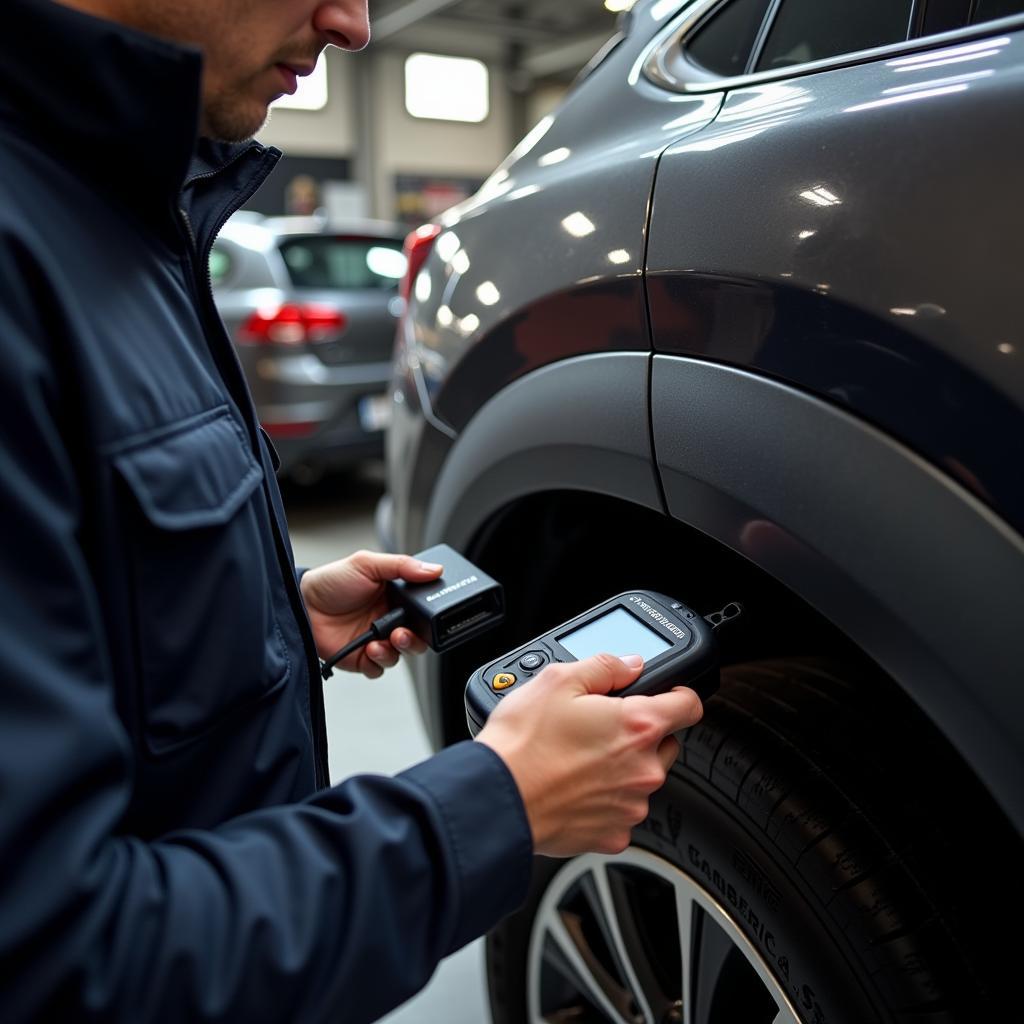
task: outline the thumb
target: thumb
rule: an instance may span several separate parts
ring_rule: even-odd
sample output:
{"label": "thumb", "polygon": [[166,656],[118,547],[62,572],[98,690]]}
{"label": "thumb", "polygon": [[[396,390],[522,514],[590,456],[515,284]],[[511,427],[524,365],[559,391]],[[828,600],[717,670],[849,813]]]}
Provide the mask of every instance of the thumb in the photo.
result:
{"label": "thumb", "polygon": [[356,569],[367,578],[379,582],[400,579],[416,583],[427,582],[438,577],[443,571],[443,566],[436,563],[423,562],[409,555],[385,554],[366,551],[361,551],[351,556],[351,562]]}
{"label": "thumb", "polygon": [[580,694],[596,694],[605,695],[629,685],[637,679],[643,666],[643,660],[639,656],[631,655],[622,658],[609,654],[599,654],[581,660],[573,665],[565,667],[570,675],[572,687]]}

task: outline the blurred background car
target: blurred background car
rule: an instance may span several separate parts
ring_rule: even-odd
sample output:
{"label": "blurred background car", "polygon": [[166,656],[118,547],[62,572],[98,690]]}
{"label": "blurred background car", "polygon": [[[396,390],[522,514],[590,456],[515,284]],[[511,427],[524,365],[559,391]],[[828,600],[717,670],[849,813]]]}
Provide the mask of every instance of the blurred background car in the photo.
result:
{"label": "blurred background car", "polygon": [[326,472],[383,455],[383,432],[391,412],[387,389],[396,318],[403,304],[397,289],[406,265],[402,250],[404,229],[391,223],[371,221],[336,224],[319,217],[267,217],[245,212],[228,220],[213,247],[209,266],[215,302],[233,340],[251,388],[261,422],[281,456],[280,474],[300,483],[312,483]]}

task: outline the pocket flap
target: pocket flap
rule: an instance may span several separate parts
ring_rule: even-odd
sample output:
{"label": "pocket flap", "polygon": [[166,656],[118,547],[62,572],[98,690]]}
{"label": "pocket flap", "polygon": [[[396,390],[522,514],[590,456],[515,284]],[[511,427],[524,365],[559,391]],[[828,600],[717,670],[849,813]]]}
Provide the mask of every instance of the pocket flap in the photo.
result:
{"label": "pocket flap", "polygon": [[240,428],[225,406],[174,425],[167,430],[115,455],[113,463],[132,491],[144,514],[155,525],[166,530],[180,530],[223,524],[230,520],[259,484],[264,472],[251,453]]}

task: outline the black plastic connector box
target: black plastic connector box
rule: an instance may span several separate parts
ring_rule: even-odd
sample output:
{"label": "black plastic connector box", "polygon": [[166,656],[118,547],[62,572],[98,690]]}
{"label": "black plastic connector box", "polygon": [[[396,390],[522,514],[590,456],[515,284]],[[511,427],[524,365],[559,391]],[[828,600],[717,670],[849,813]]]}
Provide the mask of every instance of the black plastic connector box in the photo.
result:
{"label": "black plastic connector box", "polygon": [[444,570],[441,577],[426,584],[413,584],[400,580],[389,583],[391,605],[405,609],[405,625],[437,652],[448,650],[496,625],[504,618],[504,594],[500,584],[447,545],[441,544],[416,553],[418,560],[443,564]]}

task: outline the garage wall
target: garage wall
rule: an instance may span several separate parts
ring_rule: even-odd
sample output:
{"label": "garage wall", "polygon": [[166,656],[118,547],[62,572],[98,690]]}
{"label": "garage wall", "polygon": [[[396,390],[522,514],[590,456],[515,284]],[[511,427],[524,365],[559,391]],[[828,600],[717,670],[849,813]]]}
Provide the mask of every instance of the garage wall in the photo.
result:
{"label": "garage wall", "polygon": [[485,178],[512,148],[509,101],[502,71],[490,63],[490,113],[485,121],[477,125],[413,118],[406,112],[404,102],[404,63],[407,53],[387,52],[378,56],[373,75],[375,108],[377,112],[376,129],[377,200],[382,210],[392,210],[394,203],[394,177],[397,173],[446,175]]}
{"label": "garage wall", "polygon": [[347,158],[351,166],[357,166],[358,131],[355,103],[356,61],[368,62],[371,91],[373,175],[370,211],[375,216],[392,217],[395,204],[394,178],[396,174],[433,174],[467,178],[485,178],[514,146],[510,123],[510,105],[501,68],[492,63],[489,67],[491,77],[490,114],[481,125],[419,120],[408,115],[404,106],[404,51],[378,50],[355,55],[332,49],[328,54],[328,104],[322,111],[273,110],[270,122],[258,137],[262,142],[280,147],[287,155]]}

